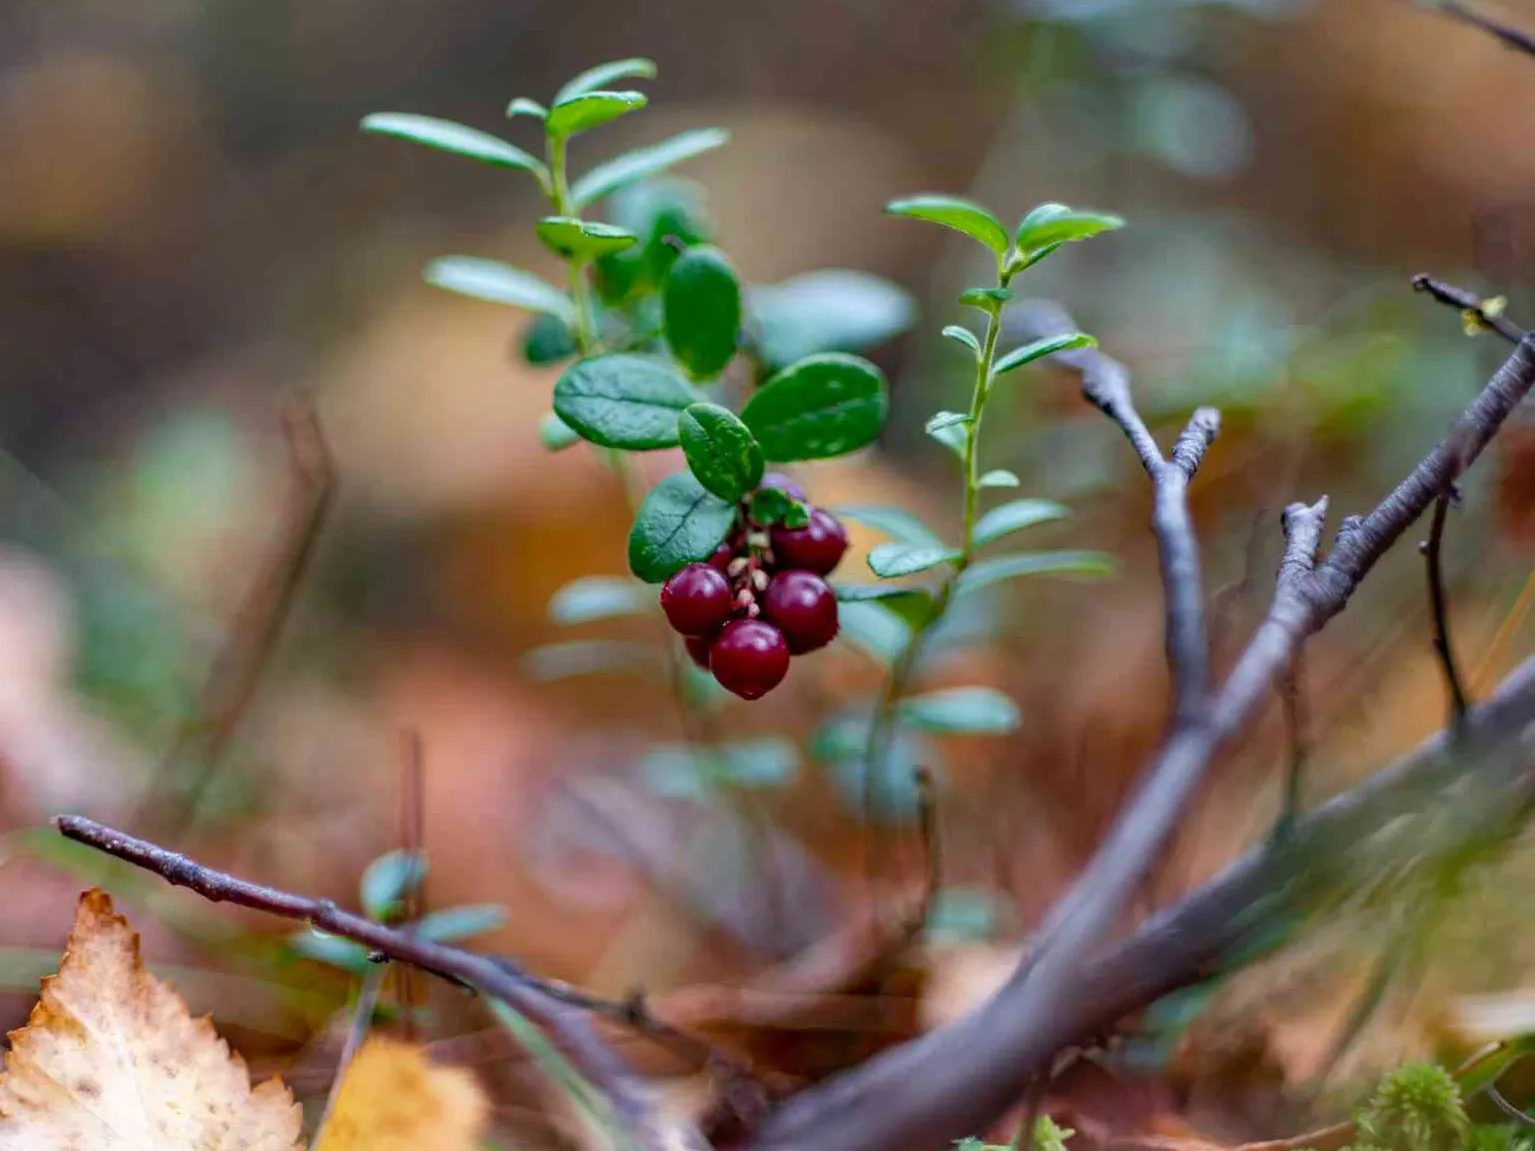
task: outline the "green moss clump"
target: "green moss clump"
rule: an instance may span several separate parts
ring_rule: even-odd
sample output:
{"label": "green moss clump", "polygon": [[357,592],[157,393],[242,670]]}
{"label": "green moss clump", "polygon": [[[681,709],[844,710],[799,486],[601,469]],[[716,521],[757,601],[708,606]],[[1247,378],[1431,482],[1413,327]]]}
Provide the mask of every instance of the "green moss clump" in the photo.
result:
{"label": "green moss clump", "polygon": [[1437,1064],[1419,1062],[1406,1064],[1385,1078],[1367,1105],[1356,1117],[1360,1138],[1353,1151],[1363,1151],[1363,1145],[1373,1145],[1384,1151],[1463,1151],[1470,1137],[1471,1129],[1458,1084],[1450,1074]]}

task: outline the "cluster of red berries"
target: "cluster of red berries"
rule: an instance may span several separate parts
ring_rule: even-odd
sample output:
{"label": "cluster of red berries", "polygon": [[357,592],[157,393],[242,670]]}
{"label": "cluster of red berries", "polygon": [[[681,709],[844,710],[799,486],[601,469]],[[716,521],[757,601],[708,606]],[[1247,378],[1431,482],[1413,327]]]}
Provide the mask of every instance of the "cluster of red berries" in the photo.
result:
{"label": "cluster of red berries", "polygon": [[726,689],[748,701],[759,698],[778,685],[787,673],[791,656],[805,654],[828,645],[838,633],[837,601],[824,577],[836,567],[847,547],[846,531],[832,515],[807,503],[804,490],[785,477],[771,473],[761,483],[805,504],[810,519],[804,527],[789,528],[780,523],[764,530],[743,510],[743,526],[721,545],[707,563],[693,563],[681,569],[664,584],[659,601],[671,626],[686,639],[688,654]]}

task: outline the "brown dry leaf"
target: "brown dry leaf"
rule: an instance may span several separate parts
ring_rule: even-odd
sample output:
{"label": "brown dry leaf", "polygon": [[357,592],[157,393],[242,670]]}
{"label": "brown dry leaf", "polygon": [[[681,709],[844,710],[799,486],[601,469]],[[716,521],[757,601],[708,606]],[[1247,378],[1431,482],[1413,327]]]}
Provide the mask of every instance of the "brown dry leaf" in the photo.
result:
{"label": "brown dry leaf", "polygon": [[419,1046],[380,1036],[371,1036],[353,1058],[315,1151],[413,1151],[430,1146],[435,1151],[474,1151],[484,1136],[489,1116],[489,1102],[475,1077],[465,1069],[433,1065]]}
{"label": "brown dry leaf", "polygon": [[10,1034],[11,1045],[0,1080],[0,1150],[15,1151],[293,1151],[298,1148],[301,1114],[286,1087],[276,1078],[252,1090],[245,1064],[218,1036],[208,1018],[194,1019],[179,994],[144,969],[138,938],[102,891],[93,889],[83,894],[58,974],[43,979],[41,995],[25,1027]]}

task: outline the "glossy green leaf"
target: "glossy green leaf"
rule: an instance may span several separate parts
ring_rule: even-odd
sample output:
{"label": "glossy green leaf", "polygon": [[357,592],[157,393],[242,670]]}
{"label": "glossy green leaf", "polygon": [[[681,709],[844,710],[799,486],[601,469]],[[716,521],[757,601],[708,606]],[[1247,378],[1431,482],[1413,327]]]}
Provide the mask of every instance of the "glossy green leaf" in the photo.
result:
{"label": "glossy green leaf", "polygon": [[1087,239],[1106,231],[1122,228],[1126,222],[1119,216],[1095,211],[1074,209],[1059,203],[1046,203],[1035,208],[1021,221],[1016,236],[1017,246],[1023,253],[1034,253],[1063,243]]}
{"label": "glossy green leaf", "polygon": [[973,543],[978,547],[992,542],[1009,534],[1042,523],[1058,520],[1070,515],[1068,509],[1054,501],[1030,498],[1012,501],[994,508],[985,513],[974,526]]}
{"label": "glossy green leaf", "polygon": [[548,313],[538,313],[523,334],[523,357],[530,366],[543,366],[569,358],[577,352],[573,333],[567,323],[559,317]]}
{"label": "glossy green leaf", "polygon": [[578,640],[539,646],[525,653],[520,662],[523,672],[529,679],[539,682],[549,682],[589,674],[632,674],[644,677],[654,677],[662,669],[664,661],[659,650],[644,644],[607,640]]}
{"label": "glossy green leaf", "polygon": [[924,426],[926,431],[931,435],[949,428],[968,425],[973,422],[972,417],[966,413],[947,411],[941,411],[931,416]]}
{"label": "glossy green leaf", "polygon": [[571,189],[571,201],[576,208],[583,207],[610,194],[627,185],[665,170],[677,164],[719,147],[728,141],[729,133],[722,129],[694,129],[679,134],[660,143],[625,153],[593,168],[574,183]]}
{"label": "glossy green leaf", "polygon": [[630,112],[642,109],[649,102],[645,95],[636,91],[590,91],[558,101],[550,108],[546,121],[547,132],[554,137],[569,137],[596,128]]}
{"label": "glossy green leaf", "polygon": [[845,269],[826,269],[805,273],[772,285],[759,285],[749,290],[748,305],[754,322],[756,351],[772,371],[810,355],[823,352],[861,352],[878,345],[909,328],[916,314],[915,301],[904,288],[880,277]]}
{"label": "glossy green leaf", "polygon": [[521,116],[525,116],[542,121],[547,118],[548,108],[529,98],[520,96],[513,99],[507,106],[506,115],[510,118]]}
{"label": "glossy green leaf", "polygon": [[577,310],[567,295],[545,281],[525,271],[494,260],[463,256],[449,256],[432,261],[425,270],[425,279],[435,286],[473,298],[557,316],[568,324],[575,324]]}
{"label": "glossy green leaf", "polygon": [[555,254],[565,259],[590,259],[629,248],[637,244],[637,237],[625,230],[612,225],[569,217],[555,217],[542,218],[535,227],[538,238]]}
{"label": "glossy green leaf", "polygon": [[1001,255],[1007,251],[1009,244],[1006,230],[998,219],[983,207],[963,198],[937,194],[927,194],[895,200],[886,205],[886,211],[891,214],[936,223],[964,233]]}
{"label": "glossy green leaf", "polygon": [[[963,458],[968,437],[968,417],[958,413],[940,412],[930,419],[925,427],[927,434],[959,457]],[[954,416],[960,417],[956,419],[947,418]]]}
{"label": "glossy green leaf", "polygon": [[547,173],[544,164],[528,152],[495,136],[452,121],[405,113],[376,113],[364,117],[360,125],[363,131],[407,140],[425,146],[499,166],[529,171],[543,179]]}
{"label": "glossy green leaf", "polygon": [[769,527],[781,523],[790,528],[804,527],[809,521],[809,514],[804,505],[776,487],[763,487],[752,493],[749,503],[749,513],[754,523],[760,526]]}
{"label": "glossy green leaf", "polygon": [[898,658],[911,639],[912,630],[904,620],[878,602],[847,602],[839,605],[839,639],[848,641],[876,661],[888,664]]}
{"label": "glossy green leaf", "polygon": [[645,614],[655,609],[657,601],[654,590],[629,578],[603,576],[579,577],[561,587],[549,600],[547,608],[548,619],[559,625],[568,626],[619,617]]}
{"label": "glossy green leaf", "polygon": [[705,489],[727,502],[735,503],[760,483],[764,469],[763,455],[751,433],[736,415],[722,406],[710,403],[695,403],[684,410],[679,419],[680,444],[692,474]]}
{"label": "glossy green leaf", "polygon": [[741,324],[741,291],[736,272],[723,251],[708,245],[690,248],[673,261],[663,287],[664,331],[671,354],[696,379],[711,379],[724,369],[736,352]]}
{"label": "glossy green leaf", "polygon": [[419,886],[427,871],[427,859],[419,852],[393,850],[375,859],[364,872],[360,886],[360,900],[365,914],[374,920],[387,921],[396,914],[409,891]]}
{"label": "glossy green leaf", "polygon": [[825,353],[801,359],[773,376],[752,396],[741,413],[742,421],[751,429],[768,460],[785,462],[842,456],[876,441],[888,413],[887,385],[883,373],[869,361],[842,353]]}
{"label": "glossy green leaf", "polygon": [[994,688],[973,686],[931,692],[901,700],[899,711],[902,721],[930,732],[960,734],[1006,734],[1017,729],[1021,721],[1019,710],[1011,698]]}
{"label": "glossy green leaf", "polygon": [[921,626],[933,614],[934,602],[932,594],[927,589],[890,583],[853,585],[835,584],[833,589],[839,603],[846,604],[876,602],[912,627]]}
{"label": "glossy green leaf", "polygon": [[627,58],[597,65],[578,74],[561,87],[556,93],[553,102],[557,104],[606,87],[617,81],[627,79],[653,79],[658,72],[654,61],[644,58]]}
{"label": "glossy green leaf", "polygon": [[978,338],[970,329],[957,325],[948,325],[941,330],[943,336],[966,347],[978,358],[982,355],[982,346]]}
{"label": "glossy green leaf", "polygon": [[1000,311],[1001,307],[1012,299],[1013,295],[1011,288],[995,287],[972,287],[960,292],[959,303],[979,308],[991,315]]}
{"label": "glossy green leaf", "polygon": [[639,261],[635,278],[649,290],[664,282],[667,273],[683,250],[709,241],[711,231],[702,190],[693,182],[673,176],[643,180],[622,189],[612,197],[608,214],[612,221],[641,237],[641,251],[630,255]]}
{"label": "glossy green leaf", "polygon": [[582,441],[581,437],[553,412],[548,412],[541,418],[539,426],[539,437],[543,447],[552,452],[562,451]]}
{"label": "glossy green leaf", "polygon": [[867,560],[870,570],[881,578],[895,578],[921,572],[958,559],[961,553],[956,549],[940,546],[920,546],[893,543],[879,545],[870,552]]}
{"label": "glossy green leaf", "polygon": [[640,508],[629,537],[628,556],[630,567],[636,576],[648,583],[662,583],[686,564],[708,559],[734,526],[736,515],[735,505],[719,498],[702,487],[690,472],[681,472],[665,478],[648,493]]}
{"label": "glossy green leaf", "polygon": [[887,535],[899,542],[924,547],[945,547],[943,540],[915,515],[896,506],[867,504],[863,505],[842,505],[832,509],[832,515],[864,525]]}
{"label": "glossy green leaf", "polygon": [[412,934],[422,939],[439,943],[455,943],[500,929],[509,921],[506,908],[495,904],[466,904],[442,909],[423,916],[412,925]]}
{"label": "glossy green leaf", "polygon": [[675,446],[678,442],[678,415],[699,398],[670,365],[657,358],[627,353],[616,353],[583,360],[569,368],[555,384],[553,396],[555,414],[585,439],[600,446],[630,450],[649,450]]}
{"label": "glossy green leaf", "polygon": [[1070,333],[1040,339],[1014,349],[997,359],[993,368],[993,378],[1045,357],[1071,349],[1098,346],[1095,337],[1082,333]]}
{"label": "glossy green leaf", "polygon": [[979,477],[977,483],[979,488],[1018,488],[1021,482],[1016,474],[1006,469],[994,469],[986,472]]}
{"label": "glossy green leaf", "polygon": [[376,966],[369,959],[369,950],[356,942],[312,929],[290,935],[288,942],[293,951],[303,957],[332,966],[357,976],[364,976]]}
{"label": "glossy green leaf", "polygon": [[990,558],[972,563],[955,583],[955,595],[966,594],[1005,580],[1036,575],[1059,575],[1102,579],[1115,573],[1116,567],[1113,557],[1105,553],[1084,551],[1048,551]]}

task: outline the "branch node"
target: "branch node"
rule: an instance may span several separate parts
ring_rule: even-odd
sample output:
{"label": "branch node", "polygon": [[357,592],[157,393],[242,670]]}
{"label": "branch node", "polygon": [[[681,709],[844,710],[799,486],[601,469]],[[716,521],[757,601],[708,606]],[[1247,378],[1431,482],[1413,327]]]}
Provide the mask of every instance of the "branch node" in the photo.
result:
{"label": "branch node", "polygon": [[1191,479],[1202,462],[1206,452],[1218,434],[1220,427],[1220,413],[1216,408],[1201,407],[1194,412],[1188,424],[1175,442],[1169,462],[1181,471],[1186,479]]}
{"label": "branch node", "polygon": [[1297,501],[1286,507],[1282,515],[1282,529],[1285,539],[1285,546],[1277,577],[1278,589],[1283,595],[1297,592],[1302,581],[1314,571],[1329,502],[1325,494],[1312,506]]}

